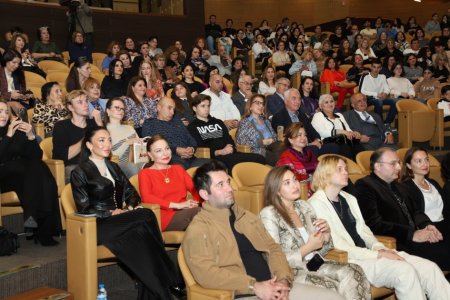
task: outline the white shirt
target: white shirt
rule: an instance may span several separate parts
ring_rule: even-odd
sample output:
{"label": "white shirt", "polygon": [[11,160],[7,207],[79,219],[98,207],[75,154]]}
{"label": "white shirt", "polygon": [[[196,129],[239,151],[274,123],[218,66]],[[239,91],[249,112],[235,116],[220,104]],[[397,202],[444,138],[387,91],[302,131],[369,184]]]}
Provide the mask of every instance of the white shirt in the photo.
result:
{"label": "white shirt", "polygon": [[444,113],[444,117],[450,116],[450,101],[442,100],[439,103],[438,101],[437,108],[439,109],[443,109]]}
{"label": "white shirt", "polygon": [[415,91],[413,86],[409,80],[405,78],[401,77],[391,77],[387,79],[388,85],[390,89],[390,94],[394,95],[397,99],[401,94],[406,92],[411,98],[415,98]]}
{"label": "white shirt", "polygon": [[261,81],[259,82],[258,93],[263,95],[268,94],[274,94],[276,92],[276,88],[274,87],[270,87],[263,81]]}
{"label": "white shirt", "polygon": [[432,222],[439,222],[445,219],[444,218],[442,213],[443,209],[443,201],[441,196],[436,188],[432,184],[425,180],[429,186],[428,190],[424,189],[416,184],[421,191],[423,195],[424,199],[424,213],[429,217]]}
{"label": "white shirt", "polygon": [[219,96],[213,92],[209,88],[204,91],[201,94],[209,95],[211,97],[210,114],[212,116],[223,121],[228,120],[240,120],[240,113],[238,109],[234,104],[232,100],[230,95],[222,91],[219,94]]}
{"label": "white shirt", "polygon": [[258,58],[259,54],[264,53],[268,53],[272,54],[272,52],[268,46],[266,45],[265,44],[265,50],[261,44],[257,43],[255,43],[252,48],[252,50],[255,56],[255,58]]}
{"label": "white shirt", "polygon": [[[305,243],[306,244],[308,242],[309,238],[309,234],[306,229],[305,227],[300,227],[296,228],[298,229],[301,236]],[[315,251],[312,251],[303,258],[308,261],[311,260],[315,253]]]}
{"label": "white shirt", "polygon": [[378,94],[383,92],[387,94],[391,93],[390,92],[390,89],[387,82],[385,75],[379,73],[377,77],[372,77],[371,73],[369,73],[369,74],[365,76],[363,81],[362,88],[361,92],[365,95],[367,96],[371,96],[375,98],[377,98]]}
{"label": "white shirt", "polygon": [[8,92],[11,92],[15,90],[14,81],[11,73],[6,70],[6,68],[4,69],[5,73],[7,82]]}
{"label": "white shirt", "polygon": [[[365,110],[364,112],[359,111],[355,109],[354,110],[360,117],[363,121],[366,121],[366,116],[364,114]],[[376,122],[372,116],[371,114],[370,116],[370,114],[366,112],[367,116],[369,116],[369,117],[368,121],[369,120],[375,124],[376,124]]]}

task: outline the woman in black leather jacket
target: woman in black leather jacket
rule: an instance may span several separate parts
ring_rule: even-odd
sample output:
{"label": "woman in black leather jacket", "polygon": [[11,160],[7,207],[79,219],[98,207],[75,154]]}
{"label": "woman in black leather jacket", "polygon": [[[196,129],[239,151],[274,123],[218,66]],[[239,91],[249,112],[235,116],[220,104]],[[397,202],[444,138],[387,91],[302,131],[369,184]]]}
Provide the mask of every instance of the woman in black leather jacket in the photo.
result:
{"label": "woman in black leather jacket", "polygon": [[120,261],[135,274],[139,282],[139,299],[171,299],[168,289],[169,285],[173,285],[176,272],[174,266],[165,252],[163,243],[156,217],[151,210],[140,208],[140,198],[136,191],[117,164],[108,160],[111,150],[111,140],[109,132],[103,127],[95,127],[87,131],[82,146],[82,154],[79,166],[71,173],[71,183],[75,202],[79,213],[86,214],[95,214],[97,218],[97,244],[105,246],[113,252]]}
{"label": "woman in black leather jacket", "polygon": [[21,120],[20,118],[10,118],[10,111],[6,102],[0,99],[0,189],[2,193],[10,191],[15,191],[21,203],[24,213],[24,225],[27,235],[27,239],[32,239],[34,231],[35,242],[39,241],[44,246],[53,246],[59,244],[51,236],[58,234],[60,230],[60,224],[57,189],[56,183],[50,171],[47,166],[42,160],[42,151],[37,143],[30,124]]}

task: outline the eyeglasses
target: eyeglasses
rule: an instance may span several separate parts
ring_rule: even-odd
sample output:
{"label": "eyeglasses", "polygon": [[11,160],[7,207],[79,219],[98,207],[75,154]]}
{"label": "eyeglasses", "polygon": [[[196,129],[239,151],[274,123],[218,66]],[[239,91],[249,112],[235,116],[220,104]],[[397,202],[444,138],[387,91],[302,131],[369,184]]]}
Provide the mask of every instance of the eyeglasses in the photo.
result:
{"label": "eyeglasses", "polygon": [[123,111],[124,113],[125,109],[123,107],[113,106],[112,108],[117,111]]}
{"label": "eyeglasses", "polygon": [[384,164],[388,164],[392,166],[393,167],[397,166],[395,165],[400,165],[401,167],[402,163],[400,160],[396,160],[394,161],[388,162],[378,161],[378,163]]}
{"label": "eyeglasses", "polygon": [[254,104],[262,106],[264,105],[264,102],[260,101],[253,101],[252,104]]}

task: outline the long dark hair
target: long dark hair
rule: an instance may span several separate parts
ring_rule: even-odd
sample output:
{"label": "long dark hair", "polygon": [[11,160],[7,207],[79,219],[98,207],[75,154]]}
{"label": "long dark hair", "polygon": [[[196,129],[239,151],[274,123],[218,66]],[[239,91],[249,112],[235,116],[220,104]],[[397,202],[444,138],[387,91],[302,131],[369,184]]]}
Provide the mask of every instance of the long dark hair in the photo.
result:
{"label": "long dark hair", "polygon": [[52,81],[54,82],[48,82],[44,84],[41,88],[41,93],[42,97],[41,101],[44,103],[47,103],[47,97],[49,96],[54,85],[58,85],[58,82]]}
{"label": "long dark hair", "polygon": [[[115,68],[116,63],[119,62],[122,64],[123,70],[124,68],[123,62],[120,59],[116,58],[111,61],[109,65],[109,69],[108,73],[110,77],[115,78],[114,70]],[[121,76],[122,78],[123,74],[123,72]]]}
{"label": "long dark hair", "polygon": [[87,142],[92,142],[92,139],[95,134],[99,131],[104,130],[108,132],[109,131],[105,128],[107,127],[99,126],[89,127],[85,132],[85,136],[82,142],[80,156],[80,163],[82,162],[86,162],[91,154],[91,151],[86,147]]}
{"label": "long dark hair", "polygon": [[272,205],[280,216],[281,216],[286,223],[293,228],[296,228],[287,210],[283,204],[279,192],[282,184],[282,180],[285,173],[292,170],[288,165],[283,165],[274,167],[267,175],[265,179],[264,190],[264,202],[265,206]]}
{"label": "long dark hair", "polygon": [[[414,178],[414,174],[412,170],[407,167],[407,164],[411,164],[412,159],[414,154],[417,152],[421,151],[426,153],[426,154],[428,158],[428,154],[427,150],[421,147],[411,147],[405,154],[403,161],[402,169],[400,175],[400,182],[404,182],[408,180],[408,179],[412,179]],[[427,173],[426,178],[428,175]]]}
{"label": "long dark hair", "polygon": [[182,101],[176,94],[175,91],[176,87],[180,85],[186,89],[186,97],[189,104],[191,103],[193,99],[191,95],[191,93],[187,84],[186,83],[181,81],[181,82],[176,83],[173,88],[171,97],[174,101],[175,102],[176,110],[182,113],[186,110],[185,109],[182,103],[183,99]]}
{"label": "long dark hair", "polygon": [[69,87],[73,86],[75,90],[80,89],[82,89],[81,85],[80,85],[78,69],[91,62],[85,57],[79,57],[74,63],[69,72],[68,76],[66,80],[66,89],[68,93],[72,90],[69,91]]}
{"label": "long dark hair", "polygon": [[131,98],[135,103],[136,105],[141,106],[142,106],[142,104],[137,98],[133,90],[133,88],[139,81],[143,81],[146,87],[147,87],[147,85],[146,81],[143,77],[137,76],[133,76],[135,77],[132,77],[128,85],[127,93],[127,97]]}

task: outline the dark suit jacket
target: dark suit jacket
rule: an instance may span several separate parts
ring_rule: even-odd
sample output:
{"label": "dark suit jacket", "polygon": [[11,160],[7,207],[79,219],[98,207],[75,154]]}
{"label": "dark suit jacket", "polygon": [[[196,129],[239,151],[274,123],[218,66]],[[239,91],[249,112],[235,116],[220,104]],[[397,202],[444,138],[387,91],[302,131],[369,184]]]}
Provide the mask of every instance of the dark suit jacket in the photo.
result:
{"label": "dark suit jacket", "polygon": [[[0,97],[1,97],[8,101],[11,99],[11,92],[8,92],[8,86],[4,67],[0,66]],[[21,86],[16,74],[12,74],[14,80],[14,84],[16,89],[23,93],[26,89],[25,82],[23,87]]]}
{"label": "dark suit jacket", "polygon": [[345,119],[353,131],[357,131],[362,134],[369,136],[370,140],[366,143],[360,143],[366,150],[373,150],[377,149],[383,145],[385,138],[385,132],[387,131],[379,115],[371,112],[366,112],[372,116],[376,123],[376,125],[368,123],[362,120],[358,113],[353,110],[343,112]]}
{"label": "dark suit jacket", "polygon": [[[394,181],[390,185],[373,173],[357,181],[355,185],[356,191],[356,197],[366,223],[375,234],[391,236],[397,238],[398,250],[406,250],[410,241],[411,241],[416,227],[423,228],[432,223],[430,220],[422,211],[418,210],[408,195],[408,191],[400,184]],[[404,201],[415,225],[414,227],[409,225],[407,217],[403,212],[394,195],[392,189],[396,190],[397,195],[401,197]]]}
{"label": "dark suit jacket", "polygon": [[[277,127],[280,126],[284,126],[285,130],[292,122],[288,112],[284,105],[280,111],[273,115],[272,120],[272,126],[275,132],[277,132]],[[318,133],[313,127],[310,122],[308,118],[303,112],[299,111],[298,115],[299,121],[303,123],[305,128],[305,130],[308,136],[308,141],[311,142],[317,139],[320,139],[320,135]]]}
{"label": "dark suit jacket", "polygon": [[278,112],[283,108],[284,108],[284,100],[276,93],[272,94],[274,95],[270,95],[266,97],[266,102],[267,114],[270,115],[274,115]]}
{"label": "dark suit jacket", "polygon": [[241,115],[241,116],[245,113],[245,109],[246,103],[245,98],[239,91],[234,94],[233,94],[231,98],[233,102],[238,109]]}

